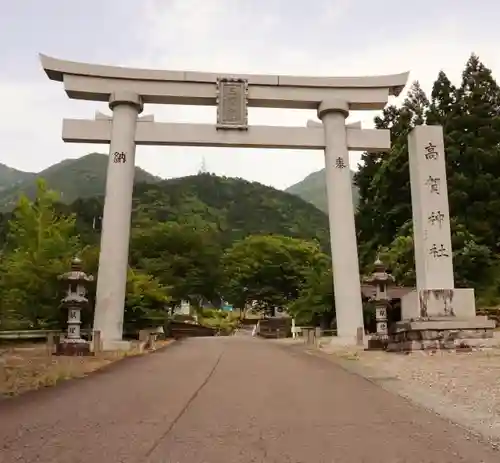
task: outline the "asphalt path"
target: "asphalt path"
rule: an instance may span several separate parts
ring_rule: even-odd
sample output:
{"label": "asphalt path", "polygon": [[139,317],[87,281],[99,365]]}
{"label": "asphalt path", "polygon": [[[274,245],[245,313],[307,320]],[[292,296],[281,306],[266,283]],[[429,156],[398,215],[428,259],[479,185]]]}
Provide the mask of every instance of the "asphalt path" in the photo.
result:
{"label": "asphalt path", "polygon": [[84,379],[69,381],[59,386],[0,402],[0,463],[7,463],[161,463],[286,463],[382,463],[500,462],[500,453],[479,442],[458,427],[325,360],[276,343],[246,336],[187,339],[146,357],[130,358]]}

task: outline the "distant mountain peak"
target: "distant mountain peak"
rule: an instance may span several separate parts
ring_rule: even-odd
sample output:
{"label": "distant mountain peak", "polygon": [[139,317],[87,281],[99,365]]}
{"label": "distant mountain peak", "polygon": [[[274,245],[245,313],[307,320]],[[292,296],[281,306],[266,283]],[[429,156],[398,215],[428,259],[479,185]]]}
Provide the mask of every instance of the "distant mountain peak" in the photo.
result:
{"label": "distant mountain peak", "polygon": [[[300,197],[305,200],[314,205],[319,209],[327,213],[326,177],[325,174],[325,168],[308,175],[302,180],[286,189],[285,191]],[[359,199],[358,189],[352,180],[352,188],[354,205],[357,206]],[[352,178],[355,172],[351,170],[351,176]]]}
{"label": "distant mountain peak", "polygon": [[[14,208],[21,194],[25,194],[32,199],[36,193],[36,178],[42,178],[46,180],[48,187],[58,192],[62,201],[69,204],[78,198],[83,198],[104,195],[108,160],[108,155],[94,152],[78,158],[66,159],[47,168],[38,173],[29,173],[16,170],[6,166],[0,165],[0,211],[6,211]],[[135,183],[155,183],[163,179],[149,173],[141,168],[135,167]],[[6,180],[2,183],[2,176],[4,172]]]}

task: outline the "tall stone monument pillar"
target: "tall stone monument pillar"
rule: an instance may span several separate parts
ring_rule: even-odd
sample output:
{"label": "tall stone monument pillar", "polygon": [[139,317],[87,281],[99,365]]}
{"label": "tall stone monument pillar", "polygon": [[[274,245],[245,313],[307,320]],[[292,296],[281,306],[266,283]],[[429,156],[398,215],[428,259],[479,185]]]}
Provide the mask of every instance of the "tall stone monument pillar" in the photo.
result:
{"label": "tall stone monument pillar", "polygon": [[[409,134],[409,157],[414,236],[416,275],[417,290],[420,296],[421,316],[434,315],[452,315],[451,294],[446,294],[454,289],[453,261],[452,252],[449,208],[443,133],[442,126],[418,126]],[[443,305],[435,304],[435,299],[431,296],[437,290],[445,293],[437,293],[442,297]]]}
{"label": "tall stone monument pillar", "polygon": [[416,273],[416,290],[405,295],[402,299],[402,322],[397,322],[390,336],[389,350],[405,350],[451,348],[478,345],[484,345],[487,338],[492,338],[495,324],[486,318],[476,316],[474,290],[470,288],[454,288],[454,282],[450,219],[446,173],[446,165],[442,126],[416,126],[409,135],[409,158]]}
{"label": "tall stone monument pillar", "polygon": [[325,137],[325,152],[326,180],[330,234],[333,268],[334,290],[338,337],[343,342],[355,344],[358,328],[363,327],[363,318],[360,281],[352,192],[352,184],[346,135],[345,120],[349,113],[347,101],[328,100],[322,102],[318,109],[318,116],[323,122]]}
{"label": "tall stone monument pillar", "polygon": [[103,218],[94,321],[94,330],[100,330],[104,349],[126,348],[129,343],[122,343],[124,307],[127,276],[131,214],[135,167],[135,138],[138,115],[144,109],[140,96],[130,91],[118,91],[111,95],[109,105],[113,112],[111,135]]}

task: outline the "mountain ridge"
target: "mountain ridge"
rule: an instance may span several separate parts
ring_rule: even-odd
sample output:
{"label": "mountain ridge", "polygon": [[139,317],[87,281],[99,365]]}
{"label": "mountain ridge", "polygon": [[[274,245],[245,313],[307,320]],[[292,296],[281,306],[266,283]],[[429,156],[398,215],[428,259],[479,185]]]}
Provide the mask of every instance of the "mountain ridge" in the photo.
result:
{"label": "mountain ridge", "polygon": [[[36,182],[38,178],[44,178],[50,188],[59,192],[63,203],[69,204],[79,198],[86,198],[104,195],[105,191],[108,155],[94,152],[75,159],[65,159],[37,173],[22,171],[0,163],[0,212],[7,212],[15,207],[21,194],[25,194],[32,199],[36,193]],[[323,212],[327,212],[325,168],[308,174],[303,180],[281,191],[300,197]],[[139,167],[135,167],[135,183],[157,183],[165,180],[146,171]],[[356,207],[358,202],[358,191],[353,181],[353,200]],[[351,176],[355,174],[352,170]]]}
{"label": "mountain ridge", "polygon": [[24,171],[5,165],[7,164],[0,163],[0,192],[12,187],[28,179],[32,178],[38,174],[32,172]]}
{"label": "mountain ridge", "polygon": [[[6,166],[4,170],[0,165],[0,211],[4,212],[13,209],[16,205],[21,194],[26,194],[30,199],[34,198],[36,191],[36,182],[38,178],[44,178],[50,188],[58,192],[63,203],[71,203],[77,199],[103,195],[105,190],[108,155],[94,152],[75,159],[66,159],[47,168],[37,173],[28,173]],[[164,179],[151,174],[140,167],[135,167],[135,183],[154,183]],[[3,184],[1,182],[3,171],[8,176],[8,169],[12,169],[14,180]]]}

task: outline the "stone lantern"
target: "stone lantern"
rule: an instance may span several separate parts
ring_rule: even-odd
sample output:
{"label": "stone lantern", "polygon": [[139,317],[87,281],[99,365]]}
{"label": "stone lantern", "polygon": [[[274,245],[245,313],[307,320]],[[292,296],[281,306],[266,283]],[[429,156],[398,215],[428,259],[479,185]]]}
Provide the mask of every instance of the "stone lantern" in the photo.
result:
{"label": "stone lantern", "polygon": [[81,320],[81,311],[89,308],[89,302],[86,296],[88,284],[94,280],[93,276],[86,274],[82,268],[82,262],[78,257],[74,257],[71,263],[71,270],[58,278],[66,284],[66,295],[62,301],[62,307],[68,311],[67,330],[67,334],[57,347],[57,353],[61,355],[90,355],[90,343],[81,338],[80,328]]}
{"label": "stone lantern", "polygon": [[379,258],[375,262],[375,269],[373,273],[364,279],[365,283],[374,286],[375,290],[375,295],[370,299],[375,303],[376,317],[376,326],[377,332],[376,334],[369,343],[369,347],[383,347],[387,343],[388,337],[388,324],[387,309],[389,305],[388,286],[394,282],[394,277],[387,273],[385,266]]}

